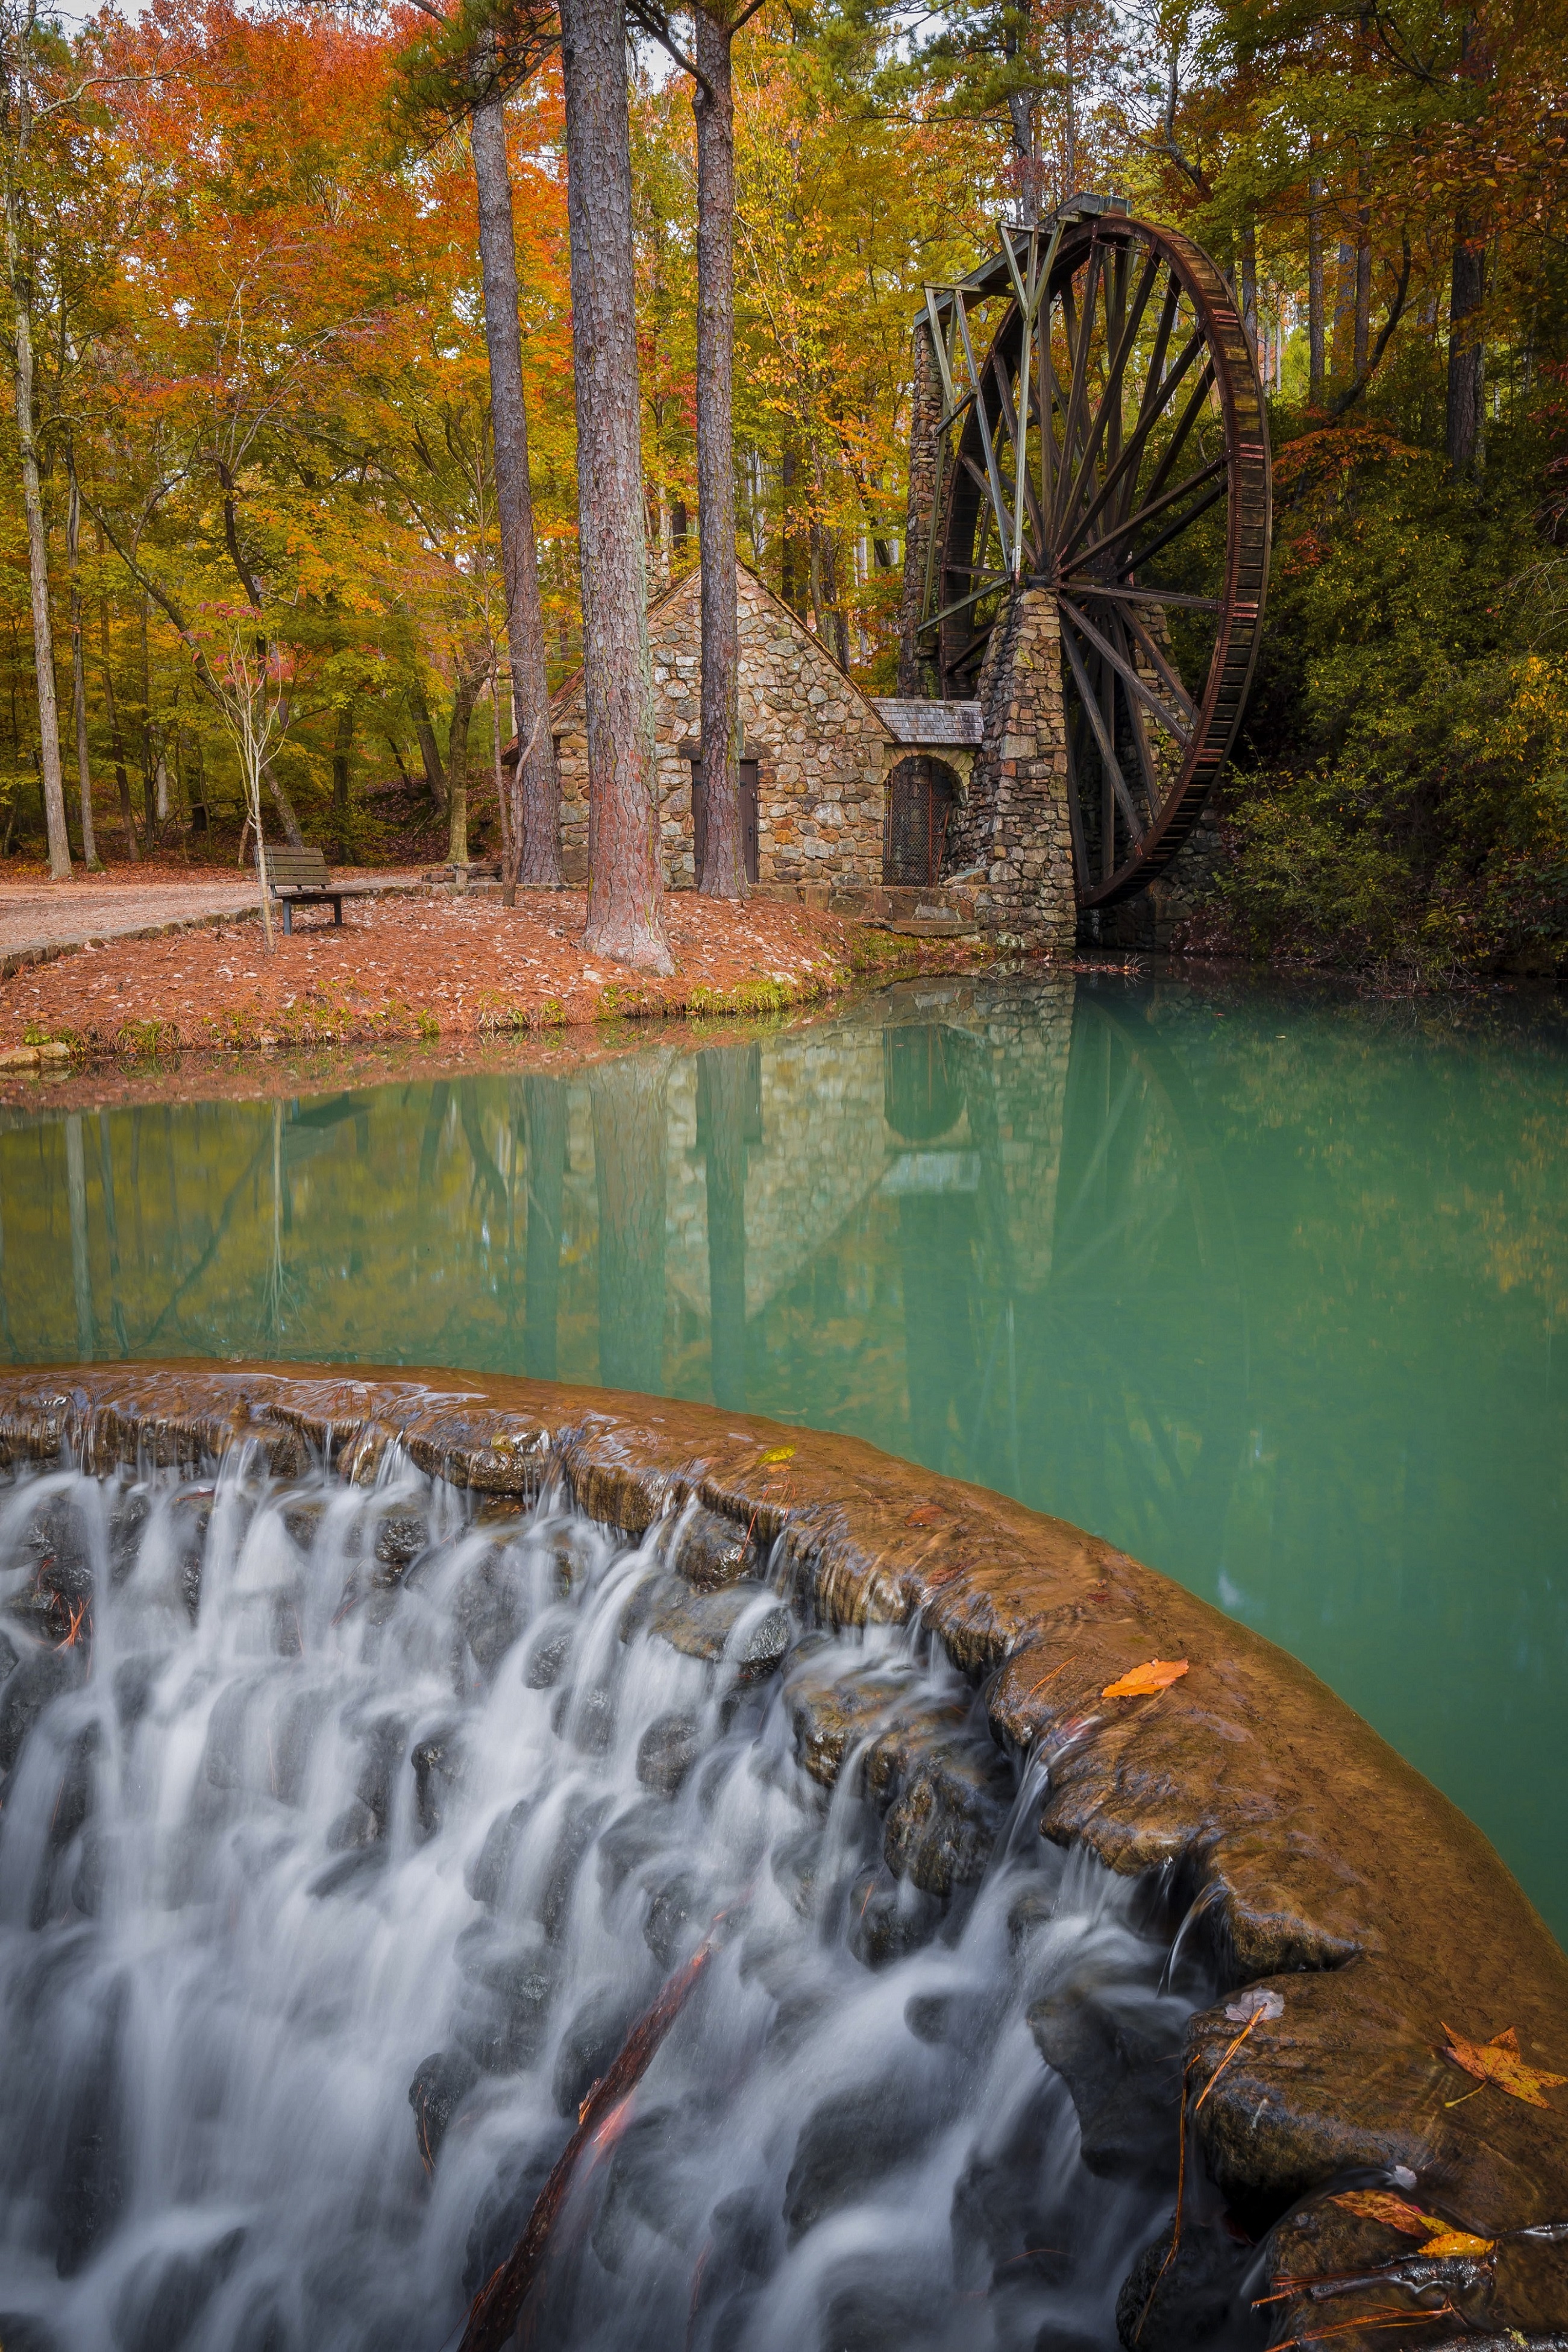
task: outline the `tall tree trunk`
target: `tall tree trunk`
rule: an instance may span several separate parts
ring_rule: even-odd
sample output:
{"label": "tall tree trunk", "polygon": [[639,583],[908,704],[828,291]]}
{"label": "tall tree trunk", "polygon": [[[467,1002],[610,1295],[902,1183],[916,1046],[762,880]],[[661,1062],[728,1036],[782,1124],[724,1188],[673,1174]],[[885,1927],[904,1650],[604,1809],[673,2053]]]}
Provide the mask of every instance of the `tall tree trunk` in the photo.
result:
{"label": "tall tree trunk", "polygon": [[1457,478],[1471,472],[1479,455],[1484,391],[1484,350],[1481,332],[1481,312],[1485,291],[1485,236],[1481,226],[1462,212],[1457,219],[1452,254],[1445,446],[1450,469]]}
{"label": "tall tree trunk", "polygon": [[338,853],[340,861],[347,863],[352,853],[350,794],[350,761],[355,727],[354,704],[350,699],[341,706],[338,713],[332,756],[332,803]]}
{"label": "tall tree trunk", "polygon": [[742,899],[747,894],[739,801],[738,629],[732,404],[734,323],[734,132],[730,34],[698,1],[695,13],[695,61],[709,85],[710,97],[698,83],[693,93],[697,150],[696,425],[701,591],[701,752],[706,795],[706,848],[698,886],[704,896]]}
{"label": "tall tree trunk", "polygon": [[112,679],[107,598],[100,598],[99,609],[104,691],[120,816],[127,846],[128,862],[134,866],[140,859],[123,737]]}
{"label": "tall tree trunk", "polygon": [[70,621],[72,657],[73,730],[77,758],[83,861],[89,871],[102,870],[97,850],[93,818],[86,702],[82,608],[79,582],[79,494],[73,453],[68,454],[69,493],[68,514],[68,548],[70,579]]}
{"label": "tall tree trunk", "polygon": [[447,814],[447,793],[446,779],[431,715],[422,683],[416,674],[408,690],[408,701],[413,717],[426,784],[435,815],[442,818]]}
{"label": "tall tree trunk", "polygon": [[[521,361],[513,209],[502,99],[491,89],[474,107],[469,131],[478,197],[480,250],[499,524],[515,720],[525,752],[513,771],[512,842],[517,866],[506,871],[506,903],[513,904],[517,881],[528,887],[560,887],[559,772],[548,715],[549,689],[528,459],[528,427]],[[494,69],[493,37],[480,43],[480,69]]]}
{"label": "tall tree trunk", "polygon": [[[72,868],[63,793],[47,570],[47,544],[35,435],[31,274],[23,251],[19,196],[14,178],[8,171],[5,190],[5,224],[8,272],[14,304],[13,346],[15,408],[19,441],[29,568],[36,676],[40,732],[42,789],[51,880],[71,880]],[[17,78],[18,162],[26,151],[30,120],[30,93],[25,69]]]}
{"label": "tall tree trunk", "polygon": [[589,914],[584,940],[590,950],[662,975],[674,970],[664,930],[646,604],[646,554],[643,511],[624,0],[564,0],[560,11],[565,85],[586,719],[591,835]]}
{"label": "tall tree trunk", "polygon": [[449,807],[448,864],[465,869],[469,862],[467,826],[467,744],[472,717],[485,673],[483,667],[459,667],[454,698],[449,733],[447,761]]}
{"label": "tall tree trunk", "polygon": [[[287,839],[293,848],[305,847],[303,833],[290,798],[276,771],[273,759],[270,755],[262,763],[261,775],[282,823]],[[286,733],[290,721],[289,706],[285,702],[280,714],[279,735]]]}
{"label": "tall tree trunk", "polygon": [[1315,172],[1309,181],[1308,243],[1309,263],[1308,307],[1309,310],[1309,398],[1314,404],[1322,401],[1325,374],[1324,280],[1322,226],[1323,182]]}
{"label": "tall tree trunk", "polygon": [[809,608],[809,562],[803,558],[795,501],[800,467],[795,446],[786,440],[780,457],[780,596],[803,619]]}
{"label": "tall tree trunk", "polygon": [[1355,273],[1354,347],[1354,375],[1358,382],[1367,373],[1370,348],[1370,314],[1372,263],[1370,227],[1370,207],[1364,204],[1358,210]]}

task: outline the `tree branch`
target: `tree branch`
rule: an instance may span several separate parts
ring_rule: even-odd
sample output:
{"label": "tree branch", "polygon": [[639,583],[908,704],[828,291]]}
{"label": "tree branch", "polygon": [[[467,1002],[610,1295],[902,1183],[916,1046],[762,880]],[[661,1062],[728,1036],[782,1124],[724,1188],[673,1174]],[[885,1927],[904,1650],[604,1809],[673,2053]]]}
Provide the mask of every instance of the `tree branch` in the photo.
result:
{"label": "tree branch", "polygon": [[1382,361],[1393,334],[1405,312],[1412,265],[1412,253],[1408,235],[1402,236],[1402,265],[1399,278],[1388,312],[1365,368],[1346,390],[1329,404],[1328,413],[1333,419],[1344,415],[1361,395]]}

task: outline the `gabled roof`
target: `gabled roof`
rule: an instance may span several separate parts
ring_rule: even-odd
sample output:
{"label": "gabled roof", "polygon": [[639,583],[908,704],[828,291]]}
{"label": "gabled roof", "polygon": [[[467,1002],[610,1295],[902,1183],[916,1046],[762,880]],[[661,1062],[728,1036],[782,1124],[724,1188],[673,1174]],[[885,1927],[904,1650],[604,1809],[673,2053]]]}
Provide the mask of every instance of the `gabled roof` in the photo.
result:
{"label": "gabled roof", "polygon": [[920,750],[947,747],[977,748],[983,738],[983,708],[977,700],[938,701],[900,698],[870,698],[894,740]]}

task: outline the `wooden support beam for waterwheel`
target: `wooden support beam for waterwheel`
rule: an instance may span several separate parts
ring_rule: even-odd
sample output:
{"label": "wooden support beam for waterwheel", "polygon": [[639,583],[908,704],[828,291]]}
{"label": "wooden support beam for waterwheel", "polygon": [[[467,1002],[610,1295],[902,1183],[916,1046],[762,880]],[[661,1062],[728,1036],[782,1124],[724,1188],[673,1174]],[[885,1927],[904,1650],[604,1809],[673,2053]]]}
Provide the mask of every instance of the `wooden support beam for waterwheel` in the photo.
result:
{"label": "wooden support beam for waterwheel", "polygon": [[925,314],[946,400],[921,629],[944,697],[973,697],[992,634],[1016,588],[1044,588],[1058,605],[1077,893],[1083,907],[1106,907],[1140,890],[1166,867],[1195,827],[1241,721],[1261,632],[1270,534],[1270,464],[1264,399],[1254,352],[1224,277],[1207,255],[1180,232],[1133,219],[1117,198],[1077,197],[1035,228],[998,223],[998,252],[956,285],[927,288]]}

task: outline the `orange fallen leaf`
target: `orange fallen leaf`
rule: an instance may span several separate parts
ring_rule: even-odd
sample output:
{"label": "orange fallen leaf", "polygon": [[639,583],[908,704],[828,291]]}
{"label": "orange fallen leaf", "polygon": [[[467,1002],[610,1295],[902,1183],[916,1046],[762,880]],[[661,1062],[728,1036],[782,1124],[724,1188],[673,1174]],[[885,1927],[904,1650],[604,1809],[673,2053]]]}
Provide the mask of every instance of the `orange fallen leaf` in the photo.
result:
{"label": "orange fallen leaf", "polygon": [[1444,2230],[1446,2225],[1392,2192],[1381,2190],[1356,2190],[1337,2195],[1329,2201],[1360,2218],[1376,2221],[1408,2235],[1421,2237]]}
{"label": "orange fallen leaf", "polygon": [[1424,2255],[1438,2257],[1486,2255],[1494,2251],[1496,2242],[1461,2230],[1444,2228],[1428,2238],[1421,2250]]}
{"label": "orange fallen leaf", "polygon": [[1188,1672],[1188,1661],[1171,1662],[1155,1659],[1138,1666],[1104,1687],[1103,1697],[1153,1696],[1166,1689]]}
{"label": "orange fallen leaf", "polygon": [[1531,2067],[1521,2058],[1516,2029],[1507,2028],[1485,2043],[1471,2042],[1443,2023],[1441,2029],[1448,2040],[1440,2053],[1483,2084],[1490,2082],[1511,2096],[1531,2105],[1551,2111],[1542,2092],[1568,2082],[1568,2076]]}
{"label": "orange fallen leaf", "polygon": [[796,1448],[787,1445],[770,1448],[761,1453],[759,1458],[760,1464],[776,1464],[785,1462],[794,1458]]}

